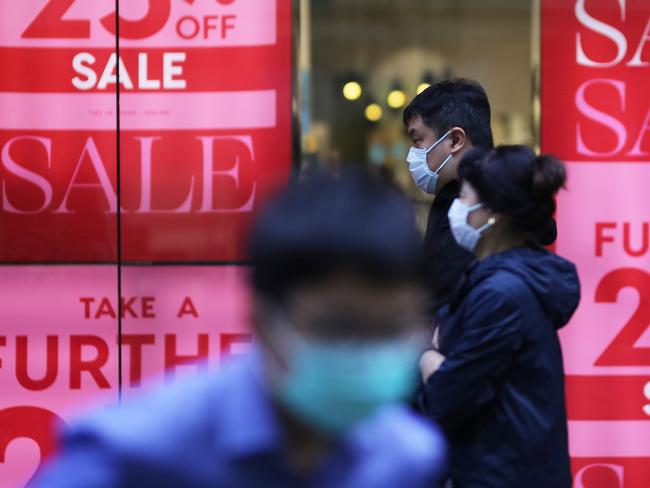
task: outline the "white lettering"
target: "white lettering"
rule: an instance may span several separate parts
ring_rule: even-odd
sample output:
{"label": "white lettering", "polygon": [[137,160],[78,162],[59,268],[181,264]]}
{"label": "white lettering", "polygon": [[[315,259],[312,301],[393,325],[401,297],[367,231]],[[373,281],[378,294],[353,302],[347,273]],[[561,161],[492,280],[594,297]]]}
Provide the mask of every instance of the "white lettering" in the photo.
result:
{"label": "white lettering", "polygon": [[97,84],[97,76],[95,71],[90,67],[95,63],[96,59],[92,54],[84,52],[74,55],[73,62],[73,67],[74,71],[85,78],[77,76],[72,79],[72,83],[74,87],[80,90],[90,90]]}
{"label": "white lettering", "polygon": [[[616,44],[617,52],[616,56],[611,61],[596,61],[588,57],[584,50],[580,31],[576,35],[576,47],[577,51],[576,58],[579,65],[591,67],[605,68],[614,66],[622,61],[627,51],[627,41],[623,33],[614,27],[590,15],[586,10],[586,0],[577,0],[575,6],[575,14],[578,21],[585,27],[609,39]],[[625,0],[617,0],[620,10],[621,16],[621,20],[625,21]]]}
{"label": "white lettering", "polygon": [[35,214],[44,210],[51,202],[53,194],[52,186],[44,177],[17,164],[12,158],[10,154],[10,148],[14,142],[22,140],[32,140],[41,144],[46,152],[48,169],[51,165],[51,161],[52,139],[33,136],[20,136],[12,139],[7,142],[2,149],[1,159],[3,164],[8,171],[18,177],[35,185],[43,192],[44,200],[43,204],[37,209],[33,210],[22,210],[12,205],[7,194],[6,180],[2,182],[2,190],[3,194],[2,203],[2,209],[10,213],[23,214]]}

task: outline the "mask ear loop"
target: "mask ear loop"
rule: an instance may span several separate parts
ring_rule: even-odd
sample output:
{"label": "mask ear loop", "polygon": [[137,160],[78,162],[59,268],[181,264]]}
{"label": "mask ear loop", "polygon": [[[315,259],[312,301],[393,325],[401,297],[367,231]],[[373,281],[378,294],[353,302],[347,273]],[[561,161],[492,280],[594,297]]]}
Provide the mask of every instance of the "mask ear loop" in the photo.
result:
{"label": "mask ear loop", "polygon": [[437,176],[439,172],[440,172],[453,156],[451,153],[439,166],[434,172],[428,167],[428,163],[426,161],[428,157],[429,152],[430,152],[451,133],[451,128],[441,137],[432,144],[429,148],[425,150],[425,159],[424,168],[427,173],[432,176]]}
{"label": "mask ear loop", "polygon": [[486,223],[476,230],[480,233],[482,233],[489,228],[495,225],[497,221],[494,217],[490,217]]}
{"label": "mask ear loop", "polygon": [[425,150],[427,155],[431,150],[432,150],[441,142],[451,133],[451,129],[450,129],[441,137],[432,144],[429,148]]}
{"label": "mask ear loop", "polygon": [[438,175],[439,173],[446,165],[451,159],[453,156],[453,154],[450,154],[443,162],[433,173],[433,174]]}

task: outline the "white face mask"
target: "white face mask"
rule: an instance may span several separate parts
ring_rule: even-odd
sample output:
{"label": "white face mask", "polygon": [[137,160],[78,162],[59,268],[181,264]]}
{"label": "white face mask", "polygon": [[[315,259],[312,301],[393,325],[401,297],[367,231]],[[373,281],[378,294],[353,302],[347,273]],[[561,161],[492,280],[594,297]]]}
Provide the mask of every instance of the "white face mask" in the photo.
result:
{"label": "white face mask", "polygon": [[426,149],[411,147],[407,156],[407,160],[411,174],[417,186],[423,191],[429,194],[435,194],[439,178],[439,173],[450,160],[453,155],[451,154],[441,163],[435,171],[430,170],[427,161],[427,154],[431,151],[450,134],[451,129]]}
{"label": "white face mask", "polygon": [[485,206],[481,203],[471,206],[462,202],[458,199],[455,199],[448,213],[451,230],[458,245],[466,249],[471,252],[473,252],[483,232],[495,223],[495,218],[490,218],[487,223],[477,229],[471,226],[468,222],[469,214]]}

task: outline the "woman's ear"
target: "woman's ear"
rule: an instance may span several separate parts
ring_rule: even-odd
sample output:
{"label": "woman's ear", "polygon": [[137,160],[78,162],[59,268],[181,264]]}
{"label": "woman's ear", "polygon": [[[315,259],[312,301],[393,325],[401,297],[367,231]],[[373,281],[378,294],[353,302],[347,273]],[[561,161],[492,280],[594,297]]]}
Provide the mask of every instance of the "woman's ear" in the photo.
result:
{"label": "woman's ear", "polygon": [[466,148],[468,144],[468,138],[465,132],[462,128],[458,127],[453,127],[450,132],[449,139],[451,143],[450,151],[453,155]]}
{"label": "woman's ear", "polygon": [[510,219],[507,215],[500,213],[494,212],[489,216],[488,220],[491,224],[491,226],[495,226],[499,224],[507,224],[510,220]]}

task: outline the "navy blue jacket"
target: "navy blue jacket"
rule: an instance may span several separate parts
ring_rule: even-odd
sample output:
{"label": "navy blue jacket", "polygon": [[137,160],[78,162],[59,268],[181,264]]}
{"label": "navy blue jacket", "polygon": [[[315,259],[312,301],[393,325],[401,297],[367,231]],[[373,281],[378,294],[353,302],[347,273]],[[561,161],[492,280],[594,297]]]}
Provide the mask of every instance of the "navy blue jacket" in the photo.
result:
{"label": "navy blue jacket", "polygon": [[571,487],[562,355],[557,330],[568,322],[577,307],[580,296],[579,280],[573,264],[541,248],[531,246],[512,250],[492,256],[470,267],[451,302],[440,311],[440,351],[447,357],[440,369],[430,377],[422,392],[421,402],[425,413],[443,428],[449,440],[451,477],[460,487],[565,488]]}

